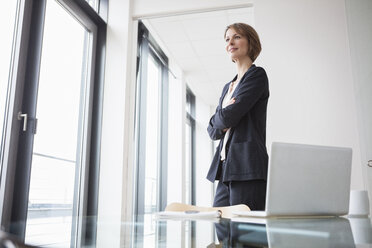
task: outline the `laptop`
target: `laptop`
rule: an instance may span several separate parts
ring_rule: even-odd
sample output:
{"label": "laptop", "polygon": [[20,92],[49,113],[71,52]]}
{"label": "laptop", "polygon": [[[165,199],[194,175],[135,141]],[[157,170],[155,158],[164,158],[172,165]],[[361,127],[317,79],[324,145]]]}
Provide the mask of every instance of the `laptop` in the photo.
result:
{"label": "laptop", "polygon": [[348,148],[285,143],[273,142],[271,150],[271,155],[268,176],[266,196],[266,207],[265,211],[235,211],[234,214],[241,216],[253,217],[308,216],[340,216],[348,213],[349,203],[351,173],[352,155],[352,149]]}

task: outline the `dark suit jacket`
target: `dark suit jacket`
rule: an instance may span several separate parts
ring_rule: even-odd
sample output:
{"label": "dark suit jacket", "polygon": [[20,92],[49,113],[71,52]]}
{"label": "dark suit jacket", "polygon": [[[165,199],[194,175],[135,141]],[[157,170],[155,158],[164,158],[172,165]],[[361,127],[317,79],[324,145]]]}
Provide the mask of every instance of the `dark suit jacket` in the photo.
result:
{"label": "dark suit jacket", "polygon": [[[230,82],[225,85],[215,113],[211,118],[207,129],[211,139],[216,140],[221,139],[216,151],[207,176],[207,179],[211,181],[220,180],[224,182],[231,181],[238,181],[258,179],[267,179],[268,157],[266,147],[266,125],[267,105],[269,96],[268,79],[265,71],[263,68],[252,65],[244,75],[235,90],[232,96],[236,99],[235,103],[230,105],[222,109],[222,102],[228,90]],[[226,157],[225,162],[222,166],[220,155],[225,134],[222,130],[226,128],[231,128],[229,137],[226,147]]]}

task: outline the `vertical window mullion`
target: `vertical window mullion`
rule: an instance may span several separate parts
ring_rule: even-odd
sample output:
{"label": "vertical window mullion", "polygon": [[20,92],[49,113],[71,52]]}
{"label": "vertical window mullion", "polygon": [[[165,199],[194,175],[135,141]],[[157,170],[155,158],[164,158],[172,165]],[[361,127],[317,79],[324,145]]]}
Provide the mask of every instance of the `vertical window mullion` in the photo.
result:
{"label": "vertical window mullion", "polygon": [[162,64],[162,84],[161,82],[162,88],[162,97],[161,95],[162,102],[161,106],[162,112],[161,118],[162,122],[161,127],[162,130],[161,135],[162,139],[161,146],[161,162],[160,164],[161,168],[160,181],[160,197],[159,210],[164,210],[166,206],[167,202],[167,175],[168,175],[167,171],[168,165],[168,97],[169,93],[168,92],[168,71],[166,67]]}
{"label": "vertical window mullion", "polygon": [[189,126],[190,130],[188,139],[189,141],[189,154],[187,154],[189,163],[190,168],[186,168],[188,169],[190,173],[188,175],[189,178],[185,179],[189,182],[189,186],[187,190],[189,191],[190,199],[188,199],[190,204],[196,204],[196,200],[195,179],[195,144],[195,97],[189,88],[187,88],[186,93],[186,115],[187,125]]}
{"label": "vertical window mullion", "polygon": [[[136,133],[136,172],[135,217],[137,221],[144,221],[146,224],[152,217],[152,213],[160,210],[164,208],[166,203],[167,157],[167,138],[168,79],[167,60],[142,23],[139,23],[139,73],[137,80]],[[152,243],[163,230],[159,230],[150,225],[145,224],[146,230],[142,227],[136,227],[137,241],[147,245],[153,245]]]}
{"label": "vertical window mullion", "polygon": [[138,112],[138,140],[137,169],[137,193],[136,216],[143,215],[145,211],[144,210],[144,201],[145,187],[144,183],[140,181],[140,177],[145,175],[145,159],[146,149],[145,145],[146,139],[146,100],[145,96],[147,92],[147,58],[149,55],[149,48],[147,42],[142,42],[140,48],[140,57],[141,55],[140,64],[140,78],[138,88],[139,93]]}

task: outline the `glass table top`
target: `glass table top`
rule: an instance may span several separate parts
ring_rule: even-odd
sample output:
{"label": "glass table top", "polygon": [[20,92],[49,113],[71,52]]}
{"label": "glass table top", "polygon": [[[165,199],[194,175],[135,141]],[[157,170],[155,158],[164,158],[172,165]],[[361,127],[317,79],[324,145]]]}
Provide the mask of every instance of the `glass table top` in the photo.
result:
{"label": "glass table top", "polygon": [[324,247],[372,247],[372,227],[370,218],[353,218],[334,217],[330,218],[308,218],[304,219],[290,218],[280,218],[260,219],[259,223],[251,223],[252,219],[239,218],[227,219],[205,220],[155,219],[153,223],[154,231],[153,236],[144,236],[139,232],[134,231],[133,247],[281,247],[285,248],[292,247],[315,247],[319,248]]}
{"label": "glass table top", "polygon": [[[203,247],[211,248],[214,247],[268,247],[272,248],[309,247],[319,248],[326,247],[343,247],[372,248],[372,225],[371,218],[347,218],[341,217],[319,218],[277,218],[259,219],[258,223],[253,223],[251,219],[244,218],[220,219],[184,219],[176,218],[168,219],[160,218],[154,215],[146,215],[139,218],[139,221],[125,222],[120,223],[124,231],[119,234],[122,241],[118,247]],[[17,247],[8,242],[8,246],[4,245],[9,237],[12,242],[18,241],[4,232],[0,232],[0,247]],[[106,247],[100,242],[93,242],[91,240],[82,247]],[[110,224],[102,222],[103,223],[96,222],[95,225],[107,226]],[[99,240],[99,232],[97,236]]]}

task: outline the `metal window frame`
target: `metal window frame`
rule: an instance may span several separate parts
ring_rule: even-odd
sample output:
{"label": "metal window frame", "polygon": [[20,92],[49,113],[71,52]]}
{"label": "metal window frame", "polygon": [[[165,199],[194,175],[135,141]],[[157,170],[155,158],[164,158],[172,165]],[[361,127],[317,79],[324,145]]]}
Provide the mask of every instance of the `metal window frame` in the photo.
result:
{"label": "metal window frame", "polygon": [[[143,221],[145,189],[145,184],[140,180],[145,174],[146,119],[146,101],[147,85],[147,60],[150,55],[161,66],[161,90],[160,119],[160,128],[159,132],[160,140],[160,146],[158,175],[159,179],[158,187],[158,197],[157,201],[158,211],[165,208],[167,201],[167,191],[168,131],[168,88],[169,80],[168,75],[169,71],[168,66],[168,59],[142,22],[138,23],[138,40],[137,69],[136,102],[135,133],[136,150],[135,155],[135,178],[134,189],[135,195],[133,213],[136,221]],[[134,232],[137,232],[136,239],[137,243],[141,241],[143,235],[138,235],[143,233],[143,226],[136,226]],[[160,229],[155,231],[157,236],[166,230]]]}
{"label": "metal window frame", "polygon": [[[33,135],[29,132],[19,134],[20,122],[16,119],[19,109],[31,114],[35,118],[36,102],[31,100],[33,94],[37,94],[37,90],[39,73],[46,0],[21,0],[20,2],[15,47],[14,46],[11,80],[11,87],[8,93],[6,127],[6,134],[4,138],[4,156],[2,168],[0,191],[0,212],[1,224],[5,230],[14,234],[24,241],[27,212],[31,157],[23,155],[32,151],[32,143],[33,137],[28,137],[28,143],[22,142],[24,135]],[[66,9],[82,24],[87,28],[96,30],[96,39],[93,51],[93,66],[90,70],[94,79],[90,84],[89,121],[85,124],[87,128],[86,135],[89,136],[85,144],[87,149],[86,166],[83,172],[83,185],[80,186],[84,197],[81,196],[79,214],[79,237],[74,246],[95,245],[96,229],[96,221],[98,201],[98,191],[99,157],[101,134],[102,107],[104,72],[106,33],[107,25],[106,21],[108,0],[100,0],[99,14],[84,0],[56,0]],[[22,165],[28,164],[27,169]],[[88,218],[85,216],[93,216]]]}
{"label": "metal window frame", "polygon": [[191,204],[195,205],[196,203],[196,183],[195,179],[196,175],[196,171],[195,164],[196,166],[195,149],[196,142],[195,133],[196,126],[195,115],[195,96],[189,87],[186,87],[186,102],[191,104],[190,105],[190,113],[186,111],[186,121],[188,121],[191,127],[191,160],[190,158],[191,164],[191,181]]}
{"label": "metal window frame", "polygon": [[146,104],[146,97],[140,97],[146,95],[147,73],[147,60],[148,56],[152,56],[161,67],[161,99],[162,99],[160,108],[160,127],[161,147],[159,156],[160,160],[159,162],[160,166],[159,181],[162,183],[159,186],[159,197],[158,202],[159,208],[165,208],[166,204],[167,180],[167,143],[168,137],[167,133],[168,127],[168,76],[168,59],[157,44],[143,24],[139,21],[138,42],[139,50],[138,59],[137,79],[136,110],[136,138],[137,147],[136,154],[136,188],[135,186],[136,197],[134,210],[135,210],[134,214],[137,216],[144,213],[143,205],[144,207],[144,184],[140,183],[138,179],[140,175],[144,175],[145,169],[144,164],[145,150],[143,146],[145,145],[145,137],[146,111],[143,111]]}

